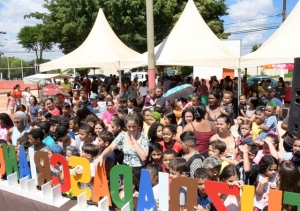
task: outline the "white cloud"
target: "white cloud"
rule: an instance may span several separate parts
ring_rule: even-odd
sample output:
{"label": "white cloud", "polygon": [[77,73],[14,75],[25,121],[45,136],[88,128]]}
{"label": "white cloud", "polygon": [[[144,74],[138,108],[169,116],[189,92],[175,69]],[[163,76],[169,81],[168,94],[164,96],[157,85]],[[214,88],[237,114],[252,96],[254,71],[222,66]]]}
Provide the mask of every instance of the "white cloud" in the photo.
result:
{"label": "white cloud", "polygon": [[274,12],[273,0],[237,0],[237,3],[230,6],[228,12],[229,12],[229,16],[233,19],[242,21],[256,18],[260,15],[265,14],[270,14]]}
{"label": "white cloud", "polygon": [[250,34],[244,37],[242,41],[243,45],[247,46],[251,45],[258,44],[262,43],[263,39],[263,38],[262,34],[258,33],[256,34]]}
{"label": "white cloud", "polygon": [[[33,18],[28,18],[24,19],[24,16],[32,12],[37,12],[35,11],[44,12],[48,12],[41,6],[44,4],[44,0],[0,0],[0,31],[4,31],[8,34],[0,34],[0,45],[4,45],[4,47],[0,47],[0,51],[4,52],[4,56],[13,56],[27,60],[31,60],[35,59],[35,54],[32,52],[28,52],[24,49],[23,49],[21,45],[17,44],[18,42],[17,38],[17,34],[23,26],[28,26],[35,25],[42,22]],[[57,47],[48,53],[45,52],[43,57],[50,59],[55,59],[63,55]]]}

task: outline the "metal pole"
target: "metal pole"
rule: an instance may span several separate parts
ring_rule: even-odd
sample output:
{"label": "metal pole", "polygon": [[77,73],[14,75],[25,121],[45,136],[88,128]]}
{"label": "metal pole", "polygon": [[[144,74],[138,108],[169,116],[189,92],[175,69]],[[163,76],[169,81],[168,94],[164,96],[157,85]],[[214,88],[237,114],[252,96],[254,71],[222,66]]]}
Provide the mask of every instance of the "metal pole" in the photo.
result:
{"label": "metal pole", "polygon": [[22,81],[24,76],[23,69],[22,58],[20,59],[21,61],[21,69],[22,77],[21,75],[22,79]]}
{"label": "metal pole", "polygon": [[286,19],[286,8],[287,0],[283,0],[283,6],[282,17],[282,21],[283,23]]}
{"label": "metal pole", "polygon": [[240,102],[239,101],[239,96],[241,95],[241,91],[242,87],[240,86],[242,86],[241,81],[241,70],[239,67],[238,72],[238,105],[236,106],[238,106]]}
{"label": "metal pole", "polygon": [[120,88],[119,93],[120,97],[122,97],[122,78],[121,74],[122,70],[118,70],[119,76],[119,84]]}
{"label": "metal pole", "polygon": [[9,62],[9,58],[7,57],[8,71],[8,77],[10,81],[10,71]]}
{"label": "metal pole", "polygon": [[149,88],[154,88],[155,86],[155,63],[154,44],[154,27],[153,8],[153,0],[146,0],[146,5],[147,25],[147,40],[148,60],[148,84]]}

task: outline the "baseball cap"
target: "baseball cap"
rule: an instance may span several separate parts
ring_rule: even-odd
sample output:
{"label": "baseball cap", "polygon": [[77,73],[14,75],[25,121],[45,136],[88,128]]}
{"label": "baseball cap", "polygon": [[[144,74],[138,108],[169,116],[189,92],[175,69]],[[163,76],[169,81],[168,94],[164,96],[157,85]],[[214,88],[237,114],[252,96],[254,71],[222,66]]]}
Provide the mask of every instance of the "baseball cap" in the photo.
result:
{"label": "baseball cap", "polygon": [[273,91],[275,92],[275,89],[270,86],[269,86],[267,90],[270,91],[274,92]]}
{"label": "baseball cap", "polygon": [[90,99],[97,99],[98,97],[99,96],[95,93],[92,93],[90,97]]}

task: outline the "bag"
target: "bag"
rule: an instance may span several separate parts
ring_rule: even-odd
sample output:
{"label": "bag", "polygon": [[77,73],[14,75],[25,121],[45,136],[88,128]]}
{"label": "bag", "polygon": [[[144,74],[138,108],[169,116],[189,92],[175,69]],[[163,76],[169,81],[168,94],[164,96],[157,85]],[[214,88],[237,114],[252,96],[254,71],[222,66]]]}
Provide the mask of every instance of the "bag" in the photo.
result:
{"label": "bag", "polygon": [[191,177],[190,171],[190,167],[194,160],[197,159],[201,159],[202,163],[205,158],[202,154],[195,154],[189,158],[186,165],[187,165],[187,170],[186,172],[188,177]]}

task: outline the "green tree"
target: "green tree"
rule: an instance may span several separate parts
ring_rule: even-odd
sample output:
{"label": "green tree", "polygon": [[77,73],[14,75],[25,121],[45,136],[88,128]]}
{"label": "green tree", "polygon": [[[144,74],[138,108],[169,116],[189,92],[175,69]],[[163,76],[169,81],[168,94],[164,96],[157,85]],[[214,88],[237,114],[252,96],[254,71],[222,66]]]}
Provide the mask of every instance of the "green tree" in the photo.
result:
{"label": "green tree", "polygon": [[[21,78],[22,76],[22,68],[20,67],[23,67],[23,72],[24,76],[29,73],[30,69],[29,68],[27,68],[31,66],[25,61],[23,59],[21,64],[21,59],[20,59],[13,57],[2,57],[0,61],[0,72],[2,73],[2,77],[5,79],[8,78],[10,72],[10,79],[17,78]],[[9,68],[8,70],[8,66],[9,64]],[[9,73],[8,71],[9,69]]]}
{"label": "green tree", "polygon": [[257,49],[258,51],[259,46],[260,48],[262,44],[256,44],[252,46],[252,48],[251,53],[256,51]]}
{"label": "green tree", "polygon": [[[146,37],[146,9],[145,0],[104,0],[100,1],[96,0],[47,0],[43,6],[49,11],[46,13],[35,12],[25,16],[25,18],[32,17],[43,21],[43,28],[42,32],[53,42],[58,44],[59,48],[65,53],[69,53],[78,47],[87,37],[91,30],[97,15],[99,8],[102,8],[112,28],[115,32],[125,44],[139,52],[144,52],[147,50]],[[155,45],[159,43],[169,34],[183,10],[186,4],[187,0],[154,0],[153,10],[154,12]],[[217,36],[222,39],[227,38],[229,34],[224,33],[223,21],[219,18],[227,14],[227,7],[224,0],[193,0],[202,16],[208,25]]]}
{"label": "green tree", "polygon": [[43,59],[42,57],[43,51],[50,50],[51,50],[53,45],[52,42],[48,41],[46,37],[46,33],[43,33],[43,25],[39,24],[35,26],[26,26],[22,28],[21,29],[17,36],[19,40],[18,44],[21,44],[23,48],[27,49],[29,51],[34,51],[36,55],[37,62],[40,63]]}

